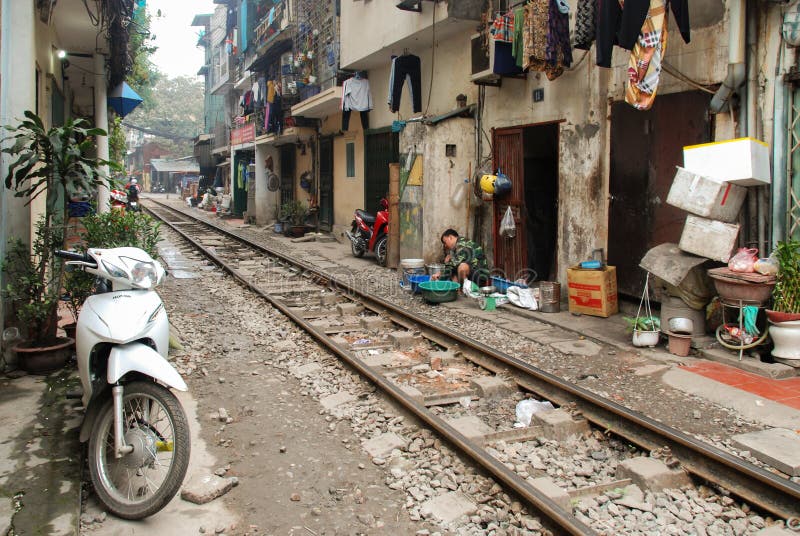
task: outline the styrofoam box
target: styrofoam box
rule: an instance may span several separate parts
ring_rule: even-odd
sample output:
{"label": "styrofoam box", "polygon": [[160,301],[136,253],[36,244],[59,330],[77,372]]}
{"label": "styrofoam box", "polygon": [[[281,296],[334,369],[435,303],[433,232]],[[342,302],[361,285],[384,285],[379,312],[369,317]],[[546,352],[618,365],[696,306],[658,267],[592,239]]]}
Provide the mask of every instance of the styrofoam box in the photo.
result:
{"label": "styrofoam box", "polygon": [[769,148],[764,142],[751,138],[739,138],[723,141],[683,147],[684,161],[684,168],[698,174],[721,182],[725,181],[744,186],[757,186],[771,183]]}
{"label": "styrofoam box", "polygon": [[683,251],[721,262],[728,262],[736,242],[739,230],[739,224],[731,224],[692,215],[688,215],[686,220],[679,244],[679,248]]}
{"label": "styrofoam box", "polygon": [[730,223],[736,220],[747,193],[747,188],[726,182],[719,182],[683,168],[678,167],[666,201],[670,205],[680,208],[698,216]]}

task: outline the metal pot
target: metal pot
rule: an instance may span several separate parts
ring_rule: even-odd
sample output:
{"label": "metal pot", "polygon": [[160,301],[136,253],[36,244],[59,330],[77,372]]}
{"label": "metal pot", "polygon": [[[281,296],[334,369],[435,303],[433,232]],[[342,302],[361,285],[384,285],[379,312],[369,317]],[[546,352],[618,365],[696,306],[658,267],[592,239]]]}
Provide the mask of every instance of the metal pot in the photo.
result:
{"label": "metal pot", "polygon": [[426,265],[426,268],[428,275],[433,276],[439,274],[439,275],[443,274],[445,268],[444,264],[433,263]]}
{"label": "metal pot", "polygon": [[692,334],[694,330],[693,320],[689,318],[677,317],[673,317],[668,320],[668,326],[670,331],[676,334]]}

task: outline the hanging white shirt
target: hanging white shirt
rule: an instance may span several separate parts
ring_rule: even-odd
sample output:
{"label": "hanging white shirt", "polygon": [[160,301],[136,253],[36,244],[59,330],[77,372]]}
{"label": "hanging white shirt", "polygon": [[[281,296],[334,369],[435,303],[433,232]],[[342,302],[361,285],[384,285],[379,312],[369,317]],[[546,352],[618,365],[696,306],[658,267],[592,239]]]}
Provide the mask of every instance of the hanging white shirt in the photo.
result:
{"label": "hanging white shirt", "polygon": [[370,111],[373,107],[373,101],[368,79],[360,78],[349,78],[343,85],[342,110],[363,111]]}

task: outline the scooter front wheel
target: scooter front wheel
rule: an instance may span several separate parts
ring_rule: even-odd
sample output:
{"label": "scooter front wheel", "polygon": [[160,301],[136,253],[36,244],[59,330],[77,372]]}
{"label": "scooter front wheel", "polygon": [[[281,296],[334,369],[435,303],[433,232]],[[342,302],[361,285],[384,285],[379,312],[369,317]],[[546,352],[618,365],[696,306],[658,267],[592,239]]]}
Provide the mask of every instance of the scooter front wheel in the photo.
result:
{"label": "scooter front wheel", "polygon": [[388,237],[385,235],[377,239],[375,246],[375,252],[377,263],[381,266],[385,267],[387,263],[387,241]]}
{"label": "scooter front wheel", "polygon": [[190,454],[190,434],[186,418],[180,403],[170,390],[155,383],[135,382],[125,386],[123,397],[123,432],[126,444],[133,447],[133,451],[119,458],[115,457],[113,400],[109,398],[105,403],[94,424],[89,444],[88,461],[90,476],[98,499],[113,514],[126,519],[141,519],[159,512],[175,495],[182,484],[188,465]]}

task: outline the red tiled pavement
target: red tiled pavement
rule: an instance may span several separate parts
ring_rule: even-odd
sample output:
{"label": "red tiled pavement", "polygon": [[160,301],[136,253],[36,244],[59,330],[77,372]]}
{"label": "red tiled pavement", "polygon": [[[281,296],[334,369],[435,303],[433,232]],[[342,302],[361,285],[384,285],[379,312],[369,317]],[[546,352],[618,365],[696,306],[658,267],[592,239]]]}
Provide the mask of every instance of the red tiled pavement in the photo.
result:
{"label": "red tiled pavement", "polygon": [[800,378],[794,378],[779,380],[764,377],[716,362],[701,362],[696,364],[681,366],[682,369],[692,372],[719,382],[785,405],[800,410]]}

